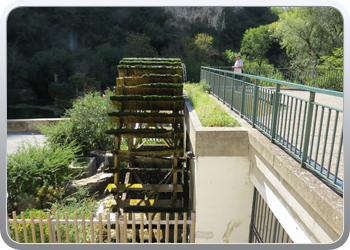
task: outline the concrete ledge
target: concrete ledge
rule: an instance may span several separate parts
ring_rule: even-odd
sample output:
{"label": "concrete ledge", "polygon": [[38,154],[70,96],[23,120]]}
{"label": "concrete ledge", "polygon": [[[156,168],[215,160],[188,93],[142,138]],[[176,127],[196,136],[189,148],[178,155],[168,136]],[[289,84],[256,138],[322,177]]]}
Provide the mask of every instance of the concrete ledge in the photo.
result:
{"label": "concrete ledge", "polygon": [[190,147],[195,156],[242,156],[247,157],[248,155],[249,144],[248,137],[248,130],[244,127],[202,127],[199,119],[188,98],[185,95],[185,120],[186,124],[185,128],[186,136],[189,137],[185,140],[189,140]]}
{"label": "concrete ledge", "polygon": [[43,118],[39,119],[7,119],[7,132],[40,132],[34,124],[48,125],[57,123],[60,120],[65,119],[67,118]]}

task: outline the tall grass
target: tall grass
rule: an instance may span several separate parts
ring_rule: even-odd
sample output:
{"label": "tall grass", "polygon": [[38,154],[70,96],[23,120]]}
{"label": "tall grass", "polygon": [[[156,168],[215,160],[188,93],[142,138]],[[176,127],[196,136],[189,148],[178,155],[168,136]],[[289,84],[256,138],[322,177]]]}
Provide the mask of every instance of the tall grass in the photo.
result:
{"label": "tall grass", "polygon": [[238,122],[225,111],[217,101],[210,97],[206,91],[210,86],[204,81],[202,81],[198,84],[184,84],[184,88],[188,97],[190,100],[201,122],[202,126],[207,127],[237,127],[242,126]]}

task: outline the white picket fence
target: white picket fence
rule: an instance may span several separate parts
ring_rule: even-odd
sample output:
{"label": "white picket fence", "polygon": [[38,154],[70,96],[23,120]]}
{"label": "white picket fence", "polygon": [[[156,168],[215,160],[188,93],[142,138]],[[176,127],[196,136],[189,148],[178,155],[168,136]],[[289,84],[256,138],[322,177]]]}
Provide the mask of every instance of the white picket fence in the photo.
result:
{"label": "white picket fence", "polygon": [[13,212],[13,219],[8,219],[7,227],[8,233],[13,240],[23,243],[146,243],[195,243],[195,212],[192,212],[189,220],[186,213],[127,213],[122,215],[115,213],[98,214],[97,218],[91,213],[89,218],[85,218],[85,214],[78,215],[74,212],[74,219],[69,219],[67,213],[64,214],[64,219],[60,219],[58,212],[53,217],[48,213],[38,213],[38,218],[34,218],[33,212],[30,212],[30,219],[25,219],[24,212],[21,212],[21,218],[17,220],[17,213]]}

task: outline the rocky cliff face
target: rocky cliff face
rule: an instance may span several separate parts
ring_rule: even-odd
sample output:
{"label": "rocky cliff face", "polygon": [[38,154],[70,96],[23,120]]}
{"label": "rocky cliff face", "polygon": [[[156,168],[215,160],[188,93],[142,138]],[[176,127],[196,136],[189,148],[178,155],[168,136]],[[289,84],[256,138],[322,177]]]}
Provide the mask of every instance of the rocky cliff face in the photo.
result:
{"label": "rocky cliff face", "polygon": [[210,27],[212,27],[217,30],[221,30],[225,28],[225,7],[163,7],[172,14],[172,18],[169,22],[174,25],[178,27],[183,27],[189,24],[206,24]]}

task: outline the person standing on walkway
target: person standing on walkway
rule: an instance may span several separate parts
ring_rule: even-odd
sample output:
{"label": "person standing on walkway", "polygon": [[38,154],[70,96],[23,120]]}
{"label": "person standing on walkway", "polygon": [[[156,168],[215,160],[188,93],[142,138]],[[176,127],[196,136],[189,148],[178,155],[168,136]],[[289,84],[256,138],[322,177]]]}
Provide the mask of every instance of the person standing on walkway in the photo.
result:
{"label": "person standing on walkway", "polygon": [[[243,65],[243,61],[241,60],[241,56],[239,55],[236,56],[236,61],[234,65],[235,66],[232,66],[233,69],[235,73],[242,73]],[[240,80],[241,78],[241,76],[237,75],[235,75],[235,79],[236,79]]]}

